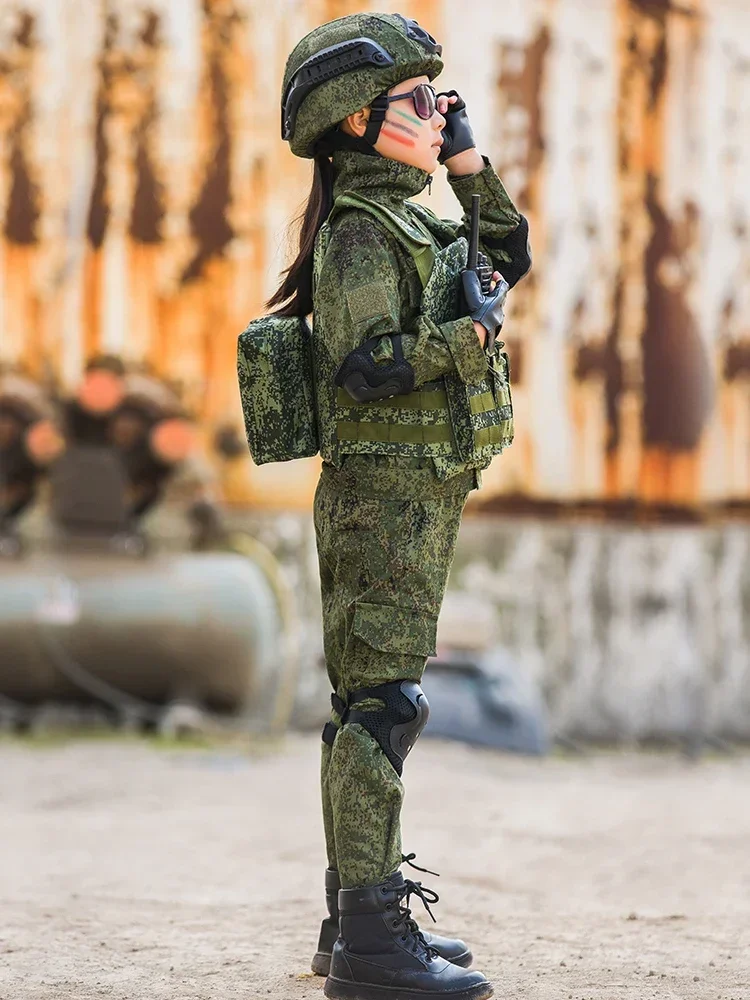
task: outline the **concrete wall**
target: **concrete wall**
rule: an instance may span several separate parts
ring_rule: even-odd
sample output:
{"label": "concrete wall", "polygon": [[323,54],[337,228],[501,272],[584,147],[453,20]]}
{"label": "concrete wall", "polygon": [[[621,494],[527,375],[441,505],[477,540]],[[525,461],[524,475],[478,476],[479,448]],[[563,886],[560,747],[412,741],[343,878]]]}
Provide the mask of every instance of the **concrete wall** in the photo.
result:
{"label": "concrete wall", "polygon": [[745,526],[635,528],[612,525],[519,523],[476,519],[466,522],[451,582],[451,590],[476,607],[488,606],[496,624],[496,638],[512,652],[526,674],[536,680],[543,691],[557,734],[576,738],[631,740],[670,738],[697,740],[705,736],[750,740],[750,533]]}
{"label": "concrete wall", "polygon": [[[705,740],[750,741],[750,530],[742,524],[637,528],[612,524],[558,523],[491,517],[465,517],[438,627],[438,649],[504,646],[521,671],[542,692],[555,736],[573,740],[627,743],[654,739],[698,745]],[[300,603],[304,627],[297,719],[308,725],[321,725],[327,713],[329,687],[322,660],[317,566],[312,525],[306,514],[239,519],[278,554]]]}

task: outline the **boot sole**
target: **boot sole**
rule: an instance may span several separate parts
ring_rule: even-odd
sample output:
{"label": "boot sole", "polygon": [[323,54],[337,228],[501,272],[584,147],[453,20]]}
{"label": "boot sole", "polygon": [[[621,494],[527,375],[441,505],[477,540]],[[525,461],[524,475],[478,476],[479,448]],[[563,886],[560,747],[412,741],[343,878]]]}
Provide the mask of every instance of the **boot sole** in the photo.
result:
{"label": "boot sole", "polygon": [[423,991],[354,983],[334,979],[329,975],[323,987],[324,995],[332,1000],[487,1000],[494,995],[494,990],[490,982],[455,992],[445,992]]}
{"label": "boot sole", "polygon": [[312,971],[316,976],[327,977],[329,974],[332,955],[328,953],[317,952],[313,958],[311,964]]}
{"label": "boot sole", "polygon": [[[313,973],[318,976],[325,977],[329,975],[332,955],[328,953],[317,952],[312,960],[311,967]],[[468,951],[455,959],[449,959],[450,963],[463,968],[468,968],[472,965],[473,957],[472,952]]]}

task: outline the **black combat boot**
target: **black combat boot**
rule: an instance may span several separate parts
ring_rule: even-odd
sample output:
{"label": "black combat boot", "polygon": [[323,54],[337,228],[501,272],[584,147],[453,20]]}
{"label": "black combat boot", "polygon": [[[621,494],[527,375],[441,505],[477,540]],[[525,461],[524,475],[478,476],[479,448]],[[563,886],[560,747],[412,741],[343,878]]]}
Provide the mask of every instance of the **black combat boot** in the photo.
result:
{"label": "black combat boot", "polygon": [[[326,903],[329,916],[322,921],[317,951],[311,963],[312,971],[317,975],[326,977],[329,973],[332,951],[339,932],[338,892],[340,885],[338,871],[327,868],[325,876],[325,885]],[[473,955],[463,940],[444,937],[422,930],[422,935],[427,943],[442,957],[454,964],[467,968],[472,964]],[[416,855],[412,854],[402,859],[410,864]]]}
{"label": "black combat boot", "polygon": [[322,921],[317,951],[311,963],[311,967],[314,974],[320,976],[327,976],[329,972],[333,946],[338,936],[339,930],[338,892],[340,888],[340,881],[338,871],[328,868],[325,874],[325,888],[326,904],[329,916]]}
{"label": "black combat boot", "polygon": [[411,895],[419,895],[429,912],[429,902],[437,901],[437,894],[395,872],[385,881],[372,887],[339,890],[339,936],[333,947],[330,973],[324,985],[324,994],[333,1000],[475,1000],[486,1000],[493,995],[493,988],[481,973],[464,969],[448,961],[429,945],[413,919],[408,904]]}

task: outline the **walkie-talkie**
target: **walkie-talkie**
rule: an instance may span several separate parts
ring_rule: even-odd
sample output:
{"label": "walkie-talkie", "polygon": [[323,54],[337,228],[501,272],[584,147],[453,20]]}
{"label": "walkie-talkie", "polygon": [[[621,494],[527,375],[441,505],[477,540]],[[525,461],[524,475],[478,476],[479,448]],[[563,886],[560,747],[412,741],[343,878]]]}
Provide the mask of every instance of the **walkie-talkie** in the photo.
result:
{"label": "walkie-talkie", "polygon": [[[480,194],[472,194],[469,241],[466,269],[474,271],[479,278],[482,296],[490,295],[493,269],[490,261],[486,255],[479,250]],[[492,349],[495,339],[488,332],[485,343],[488,352]]]}
{"label": "walkie-talkie", "polygon": [[489,294],[491,289],[492,269],[491,263],[485,254],[479,251],[480,194],[472,194],[472,200],[470,226],[470,237],[467,262],[467,269],[475,271],[480,279],[482,294],[485,295]]}

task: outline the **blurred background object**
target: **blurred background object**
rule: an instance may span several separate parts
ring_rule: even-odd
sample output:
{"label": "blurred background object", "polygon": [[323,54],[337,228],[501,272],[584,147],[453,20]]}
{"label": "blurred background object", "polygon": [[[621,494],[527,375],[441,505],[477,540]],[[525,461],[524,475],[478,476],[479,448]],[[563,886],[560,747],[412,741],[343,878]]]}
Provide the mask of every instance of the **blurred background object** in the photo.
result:
{"label": "blurred background object", "polygon": [[[0,561],[0,708],[12,725],[26,725],[51,706],[101,706],[112,724],[135,726],[180,736],[207,728],[207,712],[232,717],[265,733],[283,730],[292,711],[295,691],[289,683],[297,664],[291,647],[296,631],[293,602],[275,558],[261,543],[229,530],[213,495],[213,478],[201,468],[197,434],[173,392],[157,378],[128,374],[120,358],[109,356],[91,359],[74,394],[55,404],[26,379],[11,375],[0,382],[0,454],[2,458],[2,557]],[[168,544],[147,520],[175,482],[179,484],[187,535]],[[18,531],[18,520],[31,507],[48,472],[47,500],[39,505],[47,531]]]}
{"label": "blurred background object", "polygon": [[[457,89],[466,100],[476,136],[531,224],[535,268],[510,296],[505,328],[513,371],[517,440],[484,475],[484,489],[472,495],[451,585],[452,596],[479,607],[491,626],[472,654],[475,669],[495,655],[516,667],[546,708],[548,733],[563,739],[675,739],[691,744],[750,737],[750,133],[750,3],[732,0],[509,0],[502,6],[478,0],[457,16],[448,0],[366,3],[284,0],[271,7],[249,0],[0,1],[0,417],[0,544],[6,576],[59,545],[100,545],[121,559],[233,555],[255,566],[275,561],[275,592],[293,593],[297,663],[290,712],[299,725],[317,724],[326,707],[317,624],[317,570],[309,514],[319,460],[253,467],[244,443],[235,372],[236,339],[248,319],[260,314],[295,241],[285,230],[309,187],[309,165],[292,157],[278,135],[278,93],[284,60],[298,38],[320,22],[369,6],[413,16],[443,43],[446,67],[438,86]],[[440,171],[426,205],[453,218],[458,208]],[[444,665],[463,663],[455,684],[466,684],[467,652],[456,639],[444,642]],[[164,592],[176,590],[175,566],[190,579],[197,563],[176,563],[164,573]],[[183,694],[161,688],[163,702]],[[133,568],[133,588],[147,587]]]}
{"label": "blurred background object", "polygon": [[51,409],[43,395],[31,381],[22,377],[0,377],[0,533],[7,534],[11,532],[17,518],[29,507],[36,497],[39,482],[48,466],[62,453],[64,446],[62,437],[51,419]]}

